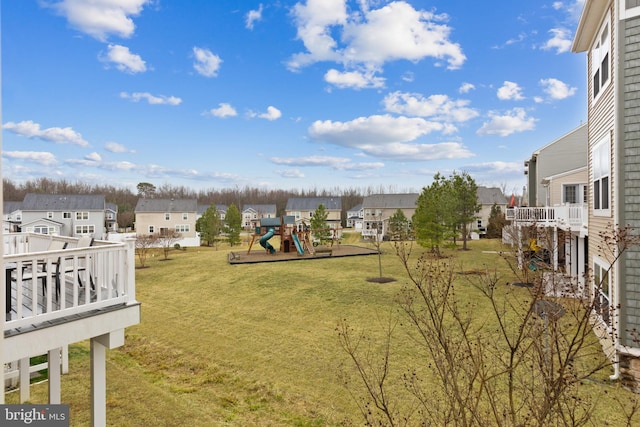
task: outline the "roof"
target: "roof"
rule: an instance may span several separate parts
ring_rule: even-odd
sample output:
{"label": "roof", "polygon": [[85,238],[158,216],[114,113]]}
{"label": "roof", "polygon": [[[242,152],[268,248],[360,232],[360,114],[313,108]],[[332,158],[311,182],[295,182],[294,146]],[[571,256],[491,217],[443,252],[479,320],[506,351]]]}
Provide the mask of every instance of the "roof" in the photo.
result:
{"label": "roof", "polygon": [[243,208],[242,212],[244,212],[248,210],[252,210],[256,212],[265,213],[275,213],[276,211],[276,205],[274,204],[246,204]]}
{"label": "roof", "polygon": [[419,193],[404,193],[400,194],[377,194],[364,197],[363,206],[368,209],[375,208],[387,209],[392,208],[415,208]]}
{"label": "roof", "polygon": [[350,212],[359,211],[363,209],[363,204],[361,203],[357,205],[349,209],[348,208],[348,212]]}
{"label": "roof", "polygon": [[503,205],[508,203],[508,198],[504,194],[500,188],[494,187],[478,187],[477,190],[478,203],[484,205],[492,205],[494,204]]}
{"label": "roof", "polygon": [[3,204],[3,212],[5,215],[10,214],[16,211],[22,210],[22,208],[23,202],[19,201],[4,201]]}
{"label": "roof", "polygon": [[79,210],[96,211],[104,211],[106,206],[104,195],[90,195],[68,194],[51,194],[27,193],[23,201],[22,208],[23,211],[75,211]]}
{"label": "roof", "polygon": [[289,198],[286,207],[285,211],[314,211],[322,204],[326,210],[342,210],[342,201],[340,197],[292,197],[294,198]]}
{"label": "roof", "polygon": [[609,3],[601,0],[585,0],[583,8],[571,49],[574,52],[584,52],[589,49],[600,26],[601,21],[605,14]]}
{"label": "roof", "polygon": [[135,210],[136,213],[141,212],[160,212],[164,213],[173,212],[197,212],[198,208],[197,199],[164,199],[142,198],[138,200]]}

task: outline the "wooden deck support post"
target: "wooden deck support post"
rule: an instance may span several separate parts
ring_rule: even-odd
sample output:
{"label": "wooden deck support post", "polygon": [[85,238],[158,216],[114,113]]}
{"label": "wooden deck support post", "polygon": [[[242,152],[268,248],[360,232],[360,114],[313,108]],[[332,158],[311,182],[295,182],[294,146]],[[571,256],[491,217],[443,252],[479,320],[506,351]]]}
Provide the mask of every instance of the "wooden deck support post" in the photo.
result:
{"label": "wooden deck support post", "polygon": [[20,402],[20,403],[24,403],[30,400],[30,357],[19,359],[19,367],[18,365],[19,373]]}
{"label": "wooden deck support post", "polygon": [[61,404],[61,347],[48,351],[48,368],[49,400],[50,404]]}

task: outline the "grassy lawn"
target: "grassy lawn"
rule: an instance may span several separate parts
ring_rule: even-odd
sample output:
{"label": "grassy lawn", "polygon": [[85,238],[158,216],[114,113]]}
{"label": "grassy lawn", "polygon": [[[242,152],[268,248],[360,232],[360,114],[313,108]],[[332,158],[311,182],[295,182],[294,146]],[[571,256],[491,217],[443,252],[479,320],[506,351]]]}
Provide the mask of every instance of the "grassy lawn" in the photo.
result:
{"label": "grassy lawn", "polygon": [[[343,373],[350,368],[347,356],[340,347],[336,327],[343,318],[356,328],[365,330],[374,341],[384,335],[384,325],[390,314],[399,311],[394,299],[408,280],[390,244],[385,243],[382,259],[383,275],[398,280],[388,283],[370,283],[365,279],[378,276],[378,256],[368,256],[263,264],[229,265],[226,258],[229,248],[194,248],[172,252],[170,260],[164,261],[161,256],[149,257],[146,268],[136,270],[137,298],[142,304],[142,323],[127,330],[126,346],[108,353],[108,424],[120,426],[331,426],[364,424],[349,390],[360,393],[359,384],[355,383],[348,389],[343,385]],[[71,403],[71,426],[80,426],[89,424],[89,343],[80,343],[70,348],[70,374],[63,377],[63,401]],[[514,280],[504,262],[494,251],[501,249],[495,240],[470,241],[470,251],[448,250],[447,254],[459,264],[461,272],[472,272],[478,269],[496,269],[503,284]],[[600,379],[586,386],[588,392],[604,396],[596,425],[616,425],[619,408],[607,404],[608,396],[626,393]],[[412,345],[401,325],[395,338],[404,345],[393,354],[401,375],[405,358],[413,358]],[[46,402],[45,384],[32,387],[32,403]],[[477,297],[473,288],[462,283],[460,289],[467,295],[469,304],[475,304]],[[14,394],[7,397],[7,404],[18,397]]]}

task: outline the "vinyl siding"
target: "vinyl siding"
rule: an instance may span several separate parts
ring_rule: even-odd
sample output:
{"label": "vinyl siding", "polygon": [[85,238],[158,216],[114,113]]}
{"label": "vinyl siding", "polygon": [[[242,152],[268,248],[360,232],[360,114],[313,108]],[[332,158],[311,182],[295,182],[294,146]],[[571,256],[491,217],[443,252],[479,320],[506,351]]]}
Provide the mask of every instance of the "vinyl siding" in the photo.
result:
{"label": "vinyl siding", "polygon": [[[639,229],[640,225],[640,17],[624,20],[624,69],[623,82],[624,106],[622,139],[620,143],[621,166],[620,175],[624,203],[621,203],[621,223]],[[620,330],[622,343],[629,346],[638,347],[627,331],[634,330],[640,330],[640,250],[632,247],[621,260],[623,267],[621,277],[621,297],[627,302],[623,306],[620,318],[621,322]]]}

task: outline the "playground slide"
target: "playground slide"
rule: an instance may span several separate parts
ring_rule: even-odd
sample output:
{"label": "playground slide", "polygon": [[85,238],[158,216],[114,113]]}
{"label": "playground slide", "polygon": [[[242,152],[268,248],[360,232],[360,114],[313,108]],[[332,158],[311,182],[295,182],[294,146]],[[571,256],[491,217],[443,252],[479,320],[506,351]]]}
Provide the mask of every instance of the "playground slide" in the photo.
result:
{"label": "playground slide", "polygon": [[275,253],[275,249],[274,248],[268,241],[270,239],[274,236],[275,232],[274,228],[269,228],[266,234],[262,236],[259,240],[260,245],[264,248],[268,250],[271,254]]}
{"label": "playground slide", "polygon": [[303,251],[302,246],[298,237],[296,234],[293,234],[293,240],[299,255],[303,255],[304,253],[304,249]]}

